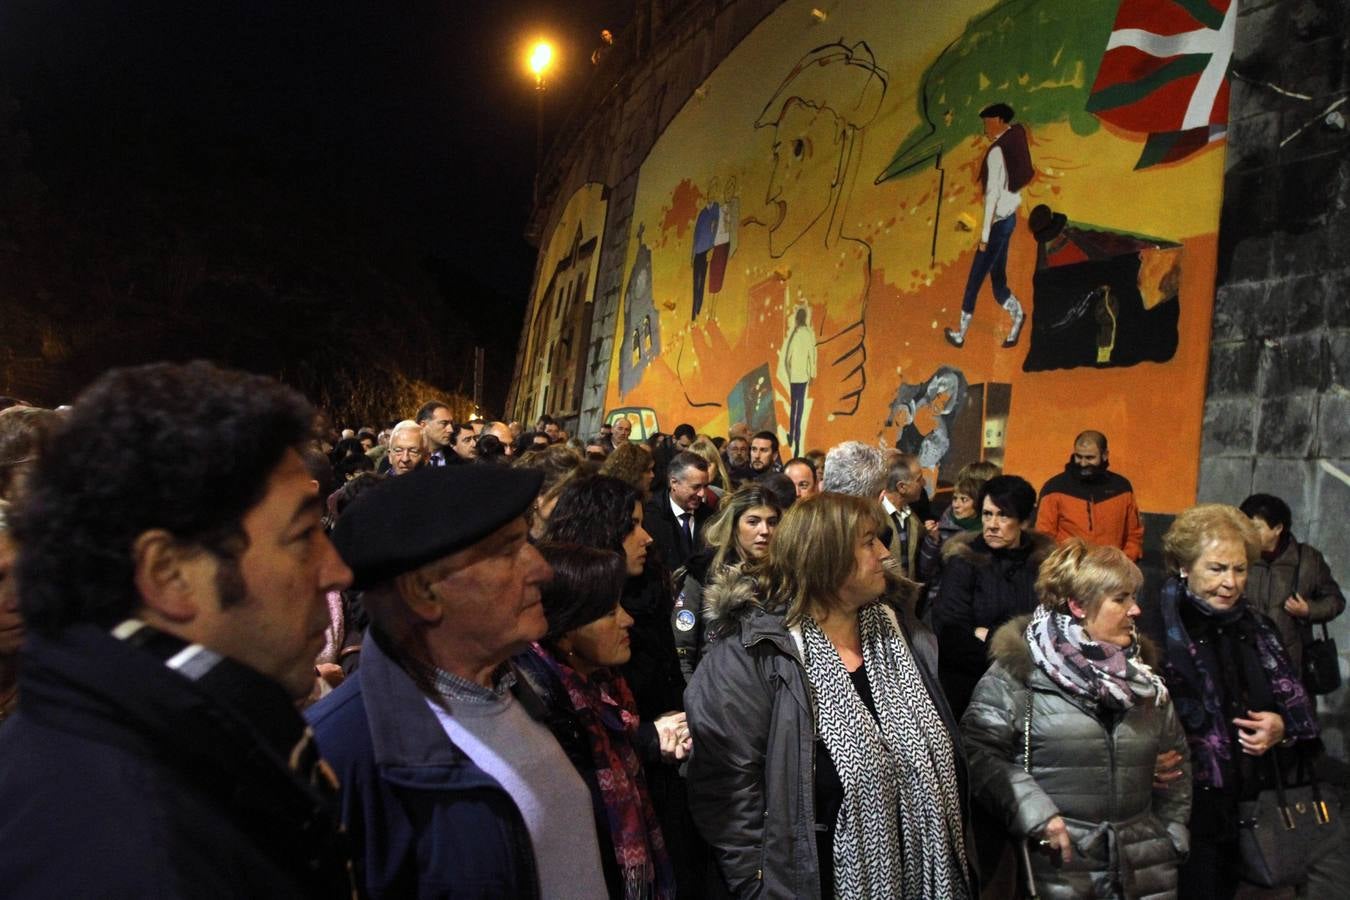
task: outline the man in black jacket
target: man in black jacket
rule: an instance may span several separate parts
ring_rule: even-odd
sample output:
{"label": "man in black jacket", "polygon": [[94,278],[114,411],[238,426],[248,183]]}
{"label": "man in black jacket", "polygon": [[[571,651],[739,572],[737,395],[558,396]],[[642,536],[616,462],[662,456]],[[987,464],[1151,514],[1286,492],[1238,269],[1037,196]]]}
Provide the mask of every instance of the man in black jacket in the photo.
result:
{"label": "man in black jacket", "polygon": [[0,731],[0,879],[5,897],[350,897],[345,850],[337,833],[333,782],[294,706],[314,685],[314,661],[329,623],[324,594],[347,587],[352,577],[321,529],[321,500],[298,452],[312,433],[314,410],[296,393],[267,378],[219,369],[201,362],[114,370],[85,391],[56,436],[64,452],[40,457],[14,530],[22,549],[17,571],[28,638],[22,662],[19,711]]}
{"label": "man in black jacket", "polygon": [[644,510],[644,527],[651,536],[660,554],[661,560],[672,572],[685,564],[701,544],[702,528],[713,513],[704,505],[706,489],[710,479],[707,461],[692,452],[682,451],[672,458],[667,468],[668,483],[666,489],[656,493],[647,503]]}

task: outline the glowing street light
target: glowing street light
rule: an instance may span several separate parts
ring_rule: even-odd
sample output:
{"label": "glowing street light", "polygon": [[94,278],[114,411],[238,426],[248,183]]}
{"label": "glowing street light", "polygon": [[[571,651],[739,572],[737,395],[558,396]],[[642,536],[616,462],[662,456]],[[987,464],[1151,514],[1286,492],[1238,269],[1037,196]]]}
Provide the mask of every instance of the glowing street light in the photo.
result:
{"label": "glowing street light", "polygon": [[534,181],[534,205],[538,206],[539,179],[543,156],[543,100],[546,87],[545,76],[553,65],[555,54],[553,46],[547,40],[538,40],[530,47],[527,59],[527,66],[536,78],[536,165]]}
{"label": "glowing street light", "polygon": [[546,41],[539,41],[532,46],[529,53],[528,62],[529,69],[534,73],[536,80],[536,90],[544,91],[544,77],[552,64],[554,56],[554,50],[551,44]]}

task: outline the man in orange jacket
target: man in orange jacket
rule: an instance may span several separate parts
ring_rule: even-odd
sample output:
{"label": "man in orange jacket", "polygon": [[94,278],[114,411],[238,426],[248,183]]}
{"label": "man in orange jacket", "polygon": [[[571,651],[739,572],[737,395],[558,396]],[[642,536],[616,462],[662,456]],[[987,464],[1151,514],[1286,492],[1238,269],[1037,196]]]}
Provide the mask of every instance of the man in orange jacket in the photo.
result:
{"label": "man in orange jacket", "polygon": [[1101,432],[1088,430],[1076,436],[1072,457],[1064,471],[1048,480],[1041,492],[1035,528],[1059,541],[1078,536],[1092,544],[1118,547],[1132,560],[1137,561],[1142,555],[1143,529],[1131,482],[1117,473],[1108,471],[1107,438]]}

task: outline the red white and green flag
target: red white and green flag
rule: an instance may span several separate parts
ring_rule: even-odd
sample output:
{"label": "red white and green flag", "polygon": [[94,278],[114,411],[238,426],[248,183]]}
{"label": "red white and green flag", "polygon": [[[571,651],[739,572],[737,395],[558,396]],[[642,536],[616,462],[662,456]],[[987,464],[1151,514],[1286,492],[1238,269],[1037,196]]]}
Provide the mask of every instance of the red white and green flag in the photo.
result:
{"label": "red white and green flag", "polygon": [[1087,105],[1087,110],[1118,128],[1148,134],[1136,170],[1184,158],[1225,135],[1228,116],[1229,76],[1237,11],[1237,0],[1122,0]]}

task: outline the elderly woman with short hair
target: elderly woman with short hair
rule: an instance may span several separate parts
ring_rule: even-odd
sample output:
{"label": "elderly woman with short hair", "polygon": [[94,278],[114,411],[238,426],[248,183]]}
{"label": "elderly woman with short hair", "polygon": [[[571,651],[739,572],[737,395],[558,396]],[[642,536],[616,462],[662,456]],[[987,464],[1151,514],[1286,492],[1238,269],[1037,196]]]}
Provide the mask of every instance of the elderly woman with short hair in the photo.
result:
{"label": "elderly woman with short hair", "polygon": [[1160,594],[1166,635],[1164,675],[1186,733],[1194,779],[1191,856],[1181,868],[1181,896],[1225,898],[1236,894],[1240,867],[1238,802],[1256,797],[1266,780],[1264,755],[1283,742],[1302,750],[1314,746],[1318,728],[1311,704],[1274,626],[1254,610],[1245,597],[1250,566],[1260,555],[1260,538],[1250,519],[1232,506],[1205,503],[1180,513],[1164,536],[1164,553],[1170,575]]}
{"label": "elderly woman with short hair", "polygon": [[886,599],[888,549],[878,536],[885,528],[876,504],[859,497],[827,493],[798,502],[783,516],[765,561],[734,582],[719,582],[709,596],[711,623],[719,635],[695,673],[685,696],[695,747],[688,774],[691,810],[701,833],[714,848],[724,880],[736,896],[972,898],[976,893],[967,857],[964,806],[964,757],[955,725],[932,674],[913,653],[898,616]]}
{"label": "elderly woman with short hair", "polygon": [[1176,897],[1178,861],[1187,848],[1191,781],[1184,777],[1154,789],[1155,764],[1160,753],[1185,750],[1185,736],[1159,674],[1155,648],[1138,635],[1133,622],[1140,612],[1136,596],[1143,579],[1139,570],[1117,547],[1090,547],[1074,538],[1055,550],[1041,566],[1036,586],[1041,603],[1033,613],[1006,622],[990,640],[990,655],[995,662],[978,684],[962,722],[974,796],[1016,840],[1039,839],[1044,852],[1032,856],[1032,871],[1042,898],[1097,898]]}

